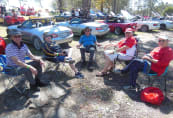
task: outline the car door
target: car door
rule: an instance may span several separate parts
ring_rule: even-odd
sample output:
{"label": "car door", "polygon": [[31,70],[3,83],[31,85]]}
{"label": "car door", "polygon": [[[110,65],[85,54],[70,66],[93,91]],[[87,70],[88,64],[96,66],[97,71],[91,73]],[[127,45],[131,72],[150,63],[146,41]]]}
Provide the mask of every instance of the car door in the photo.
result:
{"label": "car door", "polygon": [[25,41],[32,43],[31,41],[32,33],[30,31],[32,30],[32,26],[33,24],[31,20],[27,21],[26,21],[19,27],[18,28],[20,32],[21,30],[22,34],[22,39]]}

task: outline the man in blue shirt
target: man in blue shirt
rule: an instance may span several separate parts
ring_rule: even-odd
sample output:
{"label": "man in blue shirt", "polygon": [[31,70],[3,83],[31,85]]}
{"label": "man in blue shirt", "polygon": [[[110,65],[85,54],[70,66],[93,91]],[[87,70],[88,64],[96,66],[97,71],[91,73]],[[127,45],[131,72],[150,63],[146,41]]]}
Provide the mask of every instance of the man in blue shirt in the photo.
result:
{"label": "man in blue shirt", "polygon": [[[77,48],[80,48],[81,55],[82,61],[82,65],[85,65],[86,63],[85,56],[85,52],[91,53],[90,54],[88,68],[90,68],[92,64],[93,60],[94,53],[96,49],[96,45],[100,46],[101,45],[97,42],[96,37],[97,36],[93,36],[91,33],[91,29],[88,27],[87,26],[84,30],[84,32],[85,34],[81,36],[79,42],[81,44],[77,45]],[[80,47],[83,46],[83,48]]]}

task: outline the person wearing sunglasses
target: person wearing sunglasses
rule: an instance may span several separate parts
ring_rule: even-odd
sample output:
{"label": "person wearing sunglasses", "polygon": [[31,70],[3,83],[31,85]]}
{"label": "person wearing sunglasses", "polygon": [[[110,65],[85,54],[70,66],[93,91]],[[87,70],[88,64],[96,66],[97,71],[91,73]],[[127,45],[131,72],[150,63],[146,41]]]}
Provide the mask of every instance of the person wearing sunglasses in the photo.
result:
{"label": "person wearing sunglasses", "polygon": [[[19,75],[24,74],[26,79],[30,82],[30,89],[35,90],[39,90],[38,86],[44,86],[48,85],[46,83],[41,81],[42,71],[43,66],[44,68],[44,63],[41,59],[37,57],[32,54],[27,46],[22,41],[22,36],[21,32],[14,30],[9,32],[9,38],[11,39],[11,43],[7,45],[6,49],[5,50],[7,65],[6,72],[7,70],[9,74],[14,75]],[[30,58],[32,61],[28,63],[25,62],[25,58],[26,56],[30,57]]]}
{"label": "person wearing sunglasses", "polygon": [[87,52],[91,53],[90,54],[88,66],[88,69],[92,69],[93,59],[96,48],[96,44],[97,46],[101,46],[102,45],[98,43],[96,38],[97,37],[91,34],[92,29],[91,29],[88,27],[87,26],[84,30],[84,35],[81,36],[79,41],[79,45],[77,45],[77,48],[80,48],[80,51],[82,60],[82,64],[83,66],[86,65],[85,54]]}
{"label": "person wearing sunglasses", "polygon": [[173,50],[168,45],[169,41],[168,37],[161,35],[158,38],[158,47],[154,48],[150,53],[143,56],[142,59],[135,59],[124,68],[125,69],[119,70],[115,70],[115,74],[116,73],[124,74],[129,72],[130,76],[130,85],[122,87],[125,89],[136,89],[136,80],[139,72],[145,71],[145,73],[151,73],[159,75],[163,74],[166,68],[169,64],[172,59],[173,61]]}

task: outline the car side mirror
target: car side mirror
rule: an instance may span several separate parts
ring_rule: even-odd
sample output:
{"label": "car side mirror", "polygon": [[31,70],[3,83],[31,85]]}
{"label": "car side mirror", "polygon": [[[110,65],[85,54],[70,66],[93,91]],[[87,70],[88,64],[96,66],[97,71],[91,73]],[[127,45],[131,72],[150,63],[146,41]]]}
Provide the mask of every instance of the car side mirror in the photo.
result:
{"label": "car side mirror", "polygon": [[17,28],[21,28],[22,26],[20,23],[17,27]]}

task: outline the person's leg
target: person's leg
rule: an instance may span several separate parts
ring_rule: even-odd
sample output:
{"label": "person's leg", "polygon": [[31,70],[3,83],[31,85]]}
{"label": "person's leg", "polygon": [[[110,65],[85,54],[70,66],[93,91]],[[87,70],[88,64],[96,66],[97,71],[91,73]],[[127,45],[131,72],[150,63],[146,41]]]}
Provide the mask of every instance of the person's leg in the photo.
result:
{"label": "person's leg", "polygon": [[130,73],[130,84],[132,87],[136,87],[136,80],[138,76],[138,72],[142,71],[144,67],[144,61],[141,59],[136,59],[134,60],[122,70],[120,71],[123,73],[131,72]]}
{"label": "person's leg", "polygon": [[38,73],[35,77],[35,79],[40,79],[42,75],[42,68],[40,64],[40,62],[36,61],[31,61],[33,62],[29,62],[28,64],[36,68],[38,72]]}
{"label": "person's leg", "polygon": [[69,65],[74,72],[77,73],[78,71],[75,66],[74,64],[69,64]]}
{"label": "person's leg", "polygon": [[85,48],[80,48],[81,58],[84,63],[85,61],[85,50],[86,52]]}

